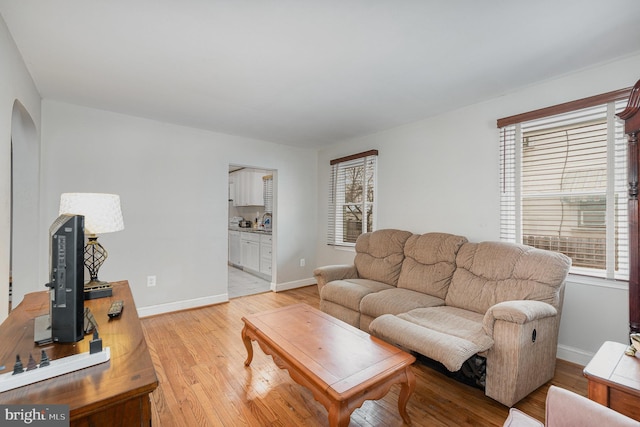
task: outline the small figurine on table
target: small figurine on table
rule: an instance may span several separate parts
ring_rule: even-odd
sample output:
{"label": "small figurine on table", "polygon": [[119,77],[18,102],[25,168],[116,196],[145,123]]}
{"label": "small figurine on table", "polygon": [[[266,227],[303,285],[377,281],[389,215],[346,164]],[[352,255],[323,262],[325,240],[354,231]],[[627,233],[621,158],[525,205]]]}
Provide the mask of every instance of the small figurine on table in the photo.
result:
{"label": "small figurine on table", "polygon": [[19,355],[16,355],[16,361],[14,365],[13,375],[19,374],[24,372],[24,368]]}
{"label": "small figurine on table", "polygon": [[640,350],[640,333],[631,333],[630,335],[630,339],[631,345],[625,350],[625,354],[629,356],[635,356],[637,351]]}
{"label": "small figurine on table", "polygon": [[41,353],[41,359],[39,367],[42,368],[50,365],[50,361],[46,352],[44,351],[46,350],[42,350]]}
{"label": "small figurine on table", "polygon": [[30,352],[26,371],[30,371],[38,368],[38,366],[36,362],[31,353]]}

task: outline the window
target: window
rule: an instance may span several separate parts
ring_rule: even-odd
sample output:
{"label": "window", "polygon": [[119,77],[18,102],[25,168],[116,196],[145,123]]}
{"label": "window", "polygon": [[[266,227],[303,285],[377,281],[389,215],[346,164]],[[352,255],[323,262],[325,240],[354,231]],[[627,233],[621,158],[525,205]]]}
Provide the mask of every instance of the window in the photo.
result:
{"label": "window", "polygon": [[497,121],[500,131],[501,239],[563,253],[572,259],[572,273],[614,279],[628,280],[629,259],[627,209],[626,137],[623,130],[624,123],[614,116],[626,107],[626,95],[619,91]]}
{"label": "window", "polygon": [[273,214],[273,174],[267,175],[262,177],[263,183],[263,187],[264,209],[265,213]]}
{"label": "window", "polygon": [[579,202],[578,209],[578,226],[586,228],[604,228],[606,225],[606,201],[604,197],[600,197],[599,200],[595,200],[590,202]]}
{"label": "window", "polygon": [[328,244],[340,246],[354,246],[357,238],[360,234],[373,230],[375,207],[375,181],[376,175],[377,149],[330,161],[331,169],[329,196]]}

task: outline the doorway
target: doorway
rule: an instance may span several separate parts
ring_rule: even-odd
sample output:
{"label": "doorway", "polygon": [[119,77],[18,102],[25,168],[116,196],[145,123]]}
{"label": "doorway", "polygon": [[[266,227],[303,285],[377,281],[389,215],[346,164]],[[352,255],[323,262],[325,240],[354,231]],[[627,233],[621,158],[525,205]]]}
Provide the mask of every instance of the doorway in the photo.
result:
{"label": "doorway", "polygon": [[276,213],[275,208],[277,171],[269,168],[238,165],[233,164],[229,166],[228,231],[228,299],[265,292],[275,289],[275,243]]}
{"label": "doorway", "polygon": [[40,171],[40,146],[35,125],[31,117],[22,104],[16,100],[13,106],[11,126],[11,134],[10,209],[9,213],[10,223],[9,244],[10,248],[9,263],[9,282],[7,286],[8,307],[9,311],[20,303],[26,293],[44,289],[43,283],[38,280],[39,267],[44,255],[40,253],[39,225]]}

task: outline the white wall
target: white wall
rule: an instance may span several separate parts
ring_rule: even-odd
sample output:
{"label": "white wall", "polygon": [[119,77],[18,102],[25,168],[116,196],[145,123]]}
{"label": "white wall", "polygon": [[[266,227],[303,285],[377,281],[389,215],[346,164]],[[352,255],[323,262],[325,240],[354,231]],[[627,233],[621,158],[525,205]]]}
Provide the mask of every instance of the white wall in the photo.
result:
{"label": "white wall", "polygon": [[[42,210],[41,229],[47,227],[57,216],[60,194],[64,192],[106,192],[120,194],[125,226],[124,232],[100,235],[99,240],[110,254],[99,274],[100,280],[129,280],[138,308],[143,315],[227,300],[228,165],[236,164],[277,170],[277,196],[274,226],[274,252],[278,261],[274,279],[280,289],[312,283],[312,269],[315,262],[317,152],[190,128],[48,100],[42,101]],[[146,275],[157,275],[157,287],[146,288]],[[298,266],[300,256],[309,260],[305,269]],[[46,249],[46,235],[42,235],[41,249]],[[41,265],[41,276],[46,277],[46,265]]]}
{"label": "white wall", "polygon": [[[3,20],[0,17],[0,75],[0,323],[4,320],[8,313],[8,296],[10,249],[11,181],[11,137],[13,132],[22,136],[27,136],[30,142],[37,145],[38,141],[38,130],[40,122],[40,96],[13,41]],[[31,157],[24,161],[31,164],[40,162],[38,157]],[[12,129],[12,122],[20,124],[20,129]],[[32,150],[29,156],[38,156],[37,150]],[[19,110],[19,119],[14,115]],[[32,267],[36,268],[37,260]],[[29,189],[37,192],[37,188]],[[37,226],[31,223],[31,227]],[[38,255],[34,252],[36,259]]]}
{"label": "white wall", "polygon": [[[320,221],[318,231],[318,265],[352,262],[354,252],[334,249],[325,245],[329,159],[372,149],[379,149],[377,228],[401,228],[417,233],[440,231],[463,235],[472,241],[499,240],[499,142],[496,119],[631,86],[640,78],[640,54],[546,82],[485,102],[376,134],[343,142],[320,152],[318,159],[318,200]],[[574,279],[568,284],[560,333],[560,357],[584,364],[605,340],[625,341],[628,330],[628,310],[625,284],[608,287],[581,284]]]}

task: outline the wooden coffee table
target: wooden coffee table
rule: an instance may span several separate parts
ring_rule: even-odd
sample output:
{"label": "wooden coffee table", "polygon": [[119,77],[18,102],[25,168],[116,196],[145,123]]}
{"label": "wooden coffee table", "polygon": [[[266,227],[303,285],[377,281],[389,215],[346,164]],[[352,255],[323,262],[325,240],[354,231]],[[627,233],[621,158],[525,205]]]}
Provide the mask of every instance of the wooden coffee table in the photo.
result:
{"label": "wooden coffee table", "polygon": [[248,355],[244,365],[249,366],[253,357],[252,339],[256,341],[265,353],[271,355],[278,368],[287,369],[293,380],[312,391],[314,398],[328,409],[330,426],[349,426],[350,414],[367,400],[376,400],[385,396],[393,384],[402,383],[398,404],[399,413],[406,424],[411,424],[406,409],[406,405],[415,387],[415,377],[411,369],[415,357],[403,351],[306,304],[296,304],[243,317],[244,326],[242,336]]}

